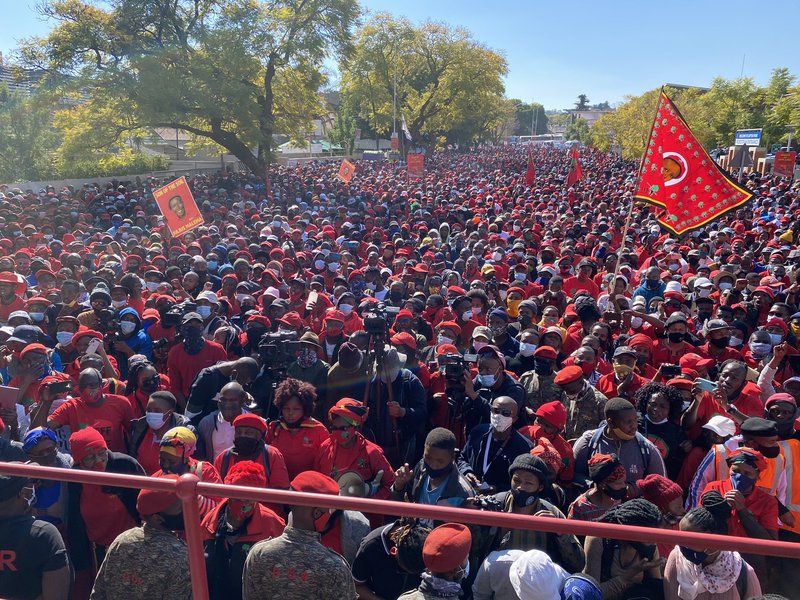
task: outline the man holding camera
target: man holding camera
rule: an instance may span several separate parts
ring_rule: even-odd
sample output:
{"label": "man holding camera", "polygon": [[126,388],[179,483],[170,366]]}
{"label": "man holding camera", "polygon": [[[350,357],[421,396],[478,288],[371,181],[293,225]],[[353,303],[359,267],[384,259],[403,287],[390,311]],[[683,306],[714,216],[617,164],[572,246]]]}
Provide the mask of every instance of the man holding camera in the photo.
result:
{"label": "man holding camera", "polygon": [[478,353],[478,376],[471,380],[468,371],[464,375],[464,394],[473,403],[474,409],[467,424],[470,429],[477,424],[489,422],[489,409],[494,399],[503,396],[511,397],[517,404],[518,408],[517,415],[524,415],[523,410],[526,396],[525,389],[505,372],[506,356],[495,346],[489,345],[482,348]]}

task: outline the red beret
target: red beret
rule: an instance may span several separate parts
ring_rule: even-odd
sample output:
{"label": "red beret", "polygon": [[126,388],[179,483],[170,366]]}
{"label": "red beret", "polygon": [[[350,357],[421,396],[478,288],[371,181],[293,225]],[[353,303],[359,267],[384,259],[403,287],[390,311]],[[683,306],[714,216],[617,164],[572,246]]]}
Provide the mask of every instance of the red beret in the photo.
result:
{"label": "red beret", "polygon": [[36,353],[47,354],[48,349],[42,344],[36,343],[27,345],[20,353],[20,358],[23,358],[27,355],[31,353]]}
{"label": "red beret", "polygon": [[535,413],[535,415],[547,421],[547,422],[561,430],[565,428],[567,419],[567,415],[565,407],[559,400],[549,402],[545,403],[540,406]]}
{"label": "red beret", "polygon": [[224,484],[254,487],[266,487],[267,483],[264,467],[260,464],[253,461],[240,461],[231,467],[224,479]]}
{"label": "red beret", "polygon": [[417,348],[417,343],[416,338],[407,332],[401,332],[392,336],[390,340],[392,344],[395,344],[407,346],[411,348]]}
{"label": "red beret", "polygon": [[576,365],[571,365],[560,370],[554,379],[554,383],[558,385],[565,385],[576,381],[581,378],[582,378],[583,374],[582,368]]}
{"label": "red beret", "polygon": [[247,323],[257,323],[262,325],[268,328],[271,326],[271,322],[266,316],[262,315],[252,315],[247,319]]}
{"label": "red beret", "polygon": [[457,295],[462,296],[466,295],[466,289],[465,291],[462,287],[456,286],[451,286],[447,288],[447,290],[448,294],[452,293],[456,293]]}
{"label": "red beret", "polygon": [[768,410],[773,404],[780,403],[786,403],[791,405],[797,407],[797,403],[794,397],[787,393],[774,393],[765,401],[765,406]]}
{"label": "red beret", "polygon": [[426,567],[431,573],[448,573],[460,567],[468,557],[472,541],[470,530],[464,525],[456,523],[446,523],[433,529],[425,540],[423,547],[423,560]]}
{"label": "red beret", "polygon": [[256,429],[262,433],[265,433],[267,429],[266,421],[258,415],[251,413],[245,413],[236,417],[233,422],[234,427],[248,427]]}
{"label": "red beret", "polygon": [[556,360],[557,356],[555,349],[549,346],[538,346],[533,355],[535,358],[537,357],[545,359]]}
{"label": "red beret", "polygon": [[447,354],[458,354],[459,352],[456,346],[451,344],[441,344],[436,349],[436,355],[441,356]]}
{"label": "red beret", "polygon": [[653,503],[663,511],[665,511],[670,502],[682,497],[683,493],[679,485],[663,476],[658,474],[651,474],[637,482],[640,491],[643,498]]}
{"label": "red beret", "polygon": [[632,336],[628,341],[628,346],[633,347],[638,345],[645,346],[652,350],[654,344],[652,339],[648,336],[640,333]]}
{"label": "red beret", "polygon": [[291,481],[290,488],[295,491],[301,492],[327,494],[328,495],[339,495],[339,486],[332,478],[328,476],[315,471],[304,471],[299,474]]}
{"label": "red beret", "polygon": [[437,328],[438,330],[447,329],[454,331],[456,335],[460,335],[461,331],[461,327],[457,323],[453,321],[444,321],[440,322]]}
{"label": "red beret", "polygon": [[[142,517],[162,512],[175,504],[179,499],[174,491],[170,491],[146,489],[142,489],[138,495],[136,507]],[[172,474],[168,474],[157,477],[176,481],[179,479],[178,475]]]}
{"label": "red beret", "polygon": [[396,320],[400,320],[398,319],[403,318],[413,319],[414,317],[413,313],[409,310],[407,309],[402,309],[397,313]]}
{"label": "red beret", "polygon": [[303,327],[303,322],[300,316],[297,312],[292,311],[285,314],[282,318],[278,319],[278,322],[287,326],[294,329],[299,329]]}
{"label": "red beret", "polygon": [[69,441],[71,454],[75,462],[79,463],[84,460],[89,453],[89,450],[107,449],[107,445],[105,440],[101,434],[93,427],[86,427],[71,434]]}
{"label": "red beret", "polygon": [[784,336],[788,335],[788,327],[782,319],[778,318],[771,318],[765,323],[765,328],[773,327],[777,327],[781,329]]}

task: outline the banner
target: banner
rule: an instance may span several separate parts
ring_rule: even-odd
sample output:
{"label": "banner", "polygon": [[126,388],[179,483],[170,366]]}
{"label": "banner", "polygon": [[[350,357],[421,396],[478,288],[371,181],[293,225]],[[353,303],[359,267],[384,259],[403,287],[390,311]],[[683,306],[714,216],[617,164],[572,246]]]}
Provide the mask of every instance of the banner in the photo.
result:
{"label": "banner", "polygon": [[347,160],[345,158],[342,162],[338,175],[339,178],[346,183],[350,182],[354,174],[355,170],[355,165]]}
{"label": "banner", "polygon": [[566,187],[572,187],[575,183],[581,179],[582,175],[581,167],[579,161],[580,155],[578,151],[574,146],[570,150],[568,155],[570,159],[570,169],[566,181]]}
{"label": "banner", "polygon": [[528,187],[533,186],[535,179],[535,167],[533,161],[532,150],[529,146],[528,153],[528,162],[526,171],[525,176],[525,182]]}
{"label": "banner", "polygon": [[662,89],[656,114],[639,171],[638,185],[635,198],[663,208],[665,212],[659,216],[659,223],[674,234],[681,235],[703,226],[750,200],[752,194],[729,178],[717,165],[697,140],[676,107]]}
{"label": "banner", "polygon": [[420,153],[409,153],[406,158],[407,164],[407,171],[408,177],[421,178],[424,176],[424,155]]}
{"label": "banner", "polygon": [[193,197],[185,177],[181,177],[160,188],[153,191],[154,198],[173,236],[178,237],[198,227],[204,223],[204,219]]}
{"label": "banner", "polygon": [[779,175],[786,177],[793,177],[796,161],[797,152],[790,152],[782,151],[775,153],[773,168],[773,173]]}

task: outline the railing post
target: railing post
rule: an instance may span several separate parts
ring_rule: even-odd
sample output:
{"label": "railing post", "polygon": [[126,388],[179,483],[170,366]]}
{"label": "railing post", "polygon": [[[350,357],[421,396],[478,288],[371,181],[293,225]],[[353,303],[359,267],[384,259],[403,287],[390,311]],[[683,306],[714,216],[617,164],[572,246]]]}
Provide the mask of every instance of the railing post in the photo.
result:
{"label": "railing post", "polygon": [[197,497],[197,489],[198,477],[191,473],[187,473],[181,476],[176,486],[176,493],[182,504],[192,589],[193,595],[193,600],[209,600],[208,590],[203,541],[200,528],[200,518]]}

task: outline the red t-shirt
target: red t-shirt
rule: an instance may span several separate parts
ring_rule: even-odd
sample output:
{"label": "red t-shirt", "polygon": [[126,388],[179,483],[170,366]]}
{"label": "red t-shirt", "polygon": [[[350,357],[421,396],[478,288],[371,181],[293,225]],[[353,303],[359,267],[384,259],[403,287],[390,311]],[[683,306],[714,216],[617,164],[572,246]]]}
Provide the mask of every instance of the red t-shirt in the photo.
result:
{"label": "red t-shirt", "polygon": [[8,321],[9,315],[13,312],[21,310],[25,310],[25,301],[21,298],[19,296],[15,296],[13,301],[9,304],[4,304],[0,301],[0,322],[4,323]]}
{"label": "red t-shirt", "polygon": [[[599,391],[609,398],[618,397],[618,384],[615,379],[615,373],[613,372],[600,378],[595,387]],[[631,399],[637,391],[647,383],[647,380],[633,372],[631,381],[626,390],[626,396]]]}
{"label": "red t-shirt", "polygon": [[80,511],[85,524],[88,539],[95,544],[106,546],[110,545],[118,535],[127,530],[138,526],[118,496],[104,493],[101,486],[95,485],[82,485],[80,499]]}
{"label": "red t-shirt", "polygon": [[697,348],[695,352],[699,355],[713,359],[717,362],[717,365],[721,365],[725,361],[729,359],[735,359],[741,361],[742,359],[742,355],[739,351],[729,347],[724,348],[721,353],[717,356],[712,355],[710,351],[712,347],[716,352],[717,348],[712,346],[707,341],[707,343]]}
{"label": "red t-shirt", "polygon": [[373,497],[381,499],[389,498],[389,488],[394,482],[394,472],[380,447],[358,434],[359,438],[351,448],[342,448],[330,438],[324,441],[316,457],[314,465],[314,470],[337,479],[342,474],[349,471],[355,472],[366,482],[372,481],[380,470],[384,470],[379,492]]}
{"label": "red t-shirt", "polygon": [[574,297],[577,292],[586,291],[595,299],[600,295],[600,288],[589,278],[582,280],[575,275],[564,280],[563,285],[563,290],[567,295],[569,297]]}
{"label": "red t-shirt", "polygon": [[312,418],[307,418],[299,428],[290,429],[285,427],[281,421],[274,421],[270,423],[265,438],[268,444],[280,450],[285,462],[289,480],[293,479],[296,475],[304,471],[313,470],[314,461],[323,442],[328,439],[329,435],[328,431],[322,423]]}
{"label": "red t-shirt", "polygon": [[[745,507],[751,511],[756,521],[766,530],[773,532],[778,531],[778,503],[775,497],[756,486],[750,494],[745,497]],[[729,525],[729,534],[734,536],[749,537],[745,530],[737,513],[736,509],[733,509]],[[731,480],[727,479],[712,481],[705,488],[703,493],[713,490],[717,491],[723,496],[732,489]]]}
{"label": "red t-shirt", "polygon": [[[271,445],[266,445],[269,464],[268,470],[264,462],[264,453],[259,451],[256,461],[265,467],[265,474],[267,474],[267,483],[265,487],[269,488],[288,489],[290,482],[284,458],[281,452],[275,447]],[[224,474],[222,468],[223,459],[228,452],[230,457],[227,466],[228,470],[240,460],[233,450],[233,448],[219,454],[213,464],[223,481],[227,471]]]}
{"label": "red t-shirt", "polygon": [[187,398],[192,383],[197,374],[204,368],[212,366],[219,362],[227,360],[227,353],[221,344],[207,340],[200,352],[194,355],[189,355],[182,344],[175,346],[170,350],[167,361],[167,369],[173,393],[180,393]]}
{"label": "red t-shirt", "polygon": [[127,453],[126,437],[132,418],[132,411],[130,403],[126,397],[113,394],[105,394],[105,402],[99,407],[90,407],[79,398],[69,400],[61,405],[48,417],[48,421],[54,422],[60,426],[69,426],[71,431],[75,432],[88,427],[93,427],[102,435],[111,451]]}
{"label": "red t-shirt", "polygon": [[145,434],[144,438],[138,448],[136,457],[135,457],[147,474],[150,475],[160,470],[160,444],[155,441],[154,432],[148,428],[148,432]]}

